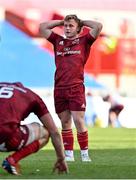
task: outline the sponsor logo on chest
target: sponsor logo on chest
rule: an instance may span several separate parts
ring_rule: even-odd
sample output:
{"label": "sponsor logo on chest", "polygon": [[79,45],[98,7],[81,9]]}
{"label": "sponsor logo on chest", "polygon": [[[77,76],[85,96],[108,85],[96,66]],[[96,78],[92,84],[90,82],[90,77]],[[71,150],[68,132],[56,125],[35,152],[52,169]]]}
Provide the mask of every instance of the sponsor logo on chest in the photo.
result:
{"label": "sponsor logo on chest", "polygon": [[[64,50],[57,51],[56,54],[58,56],[72,55],[77,54],[81,54],[81,50],[73,50],[73,46],[70,45],[80,44],[79,43],[79,39],[76,39],[72,41],[68,44],[67,45],[72,47],[67,47],[61,48]],[[61,46],[65,45],[64,44],[64,41],[60,41],[59,44]]]}

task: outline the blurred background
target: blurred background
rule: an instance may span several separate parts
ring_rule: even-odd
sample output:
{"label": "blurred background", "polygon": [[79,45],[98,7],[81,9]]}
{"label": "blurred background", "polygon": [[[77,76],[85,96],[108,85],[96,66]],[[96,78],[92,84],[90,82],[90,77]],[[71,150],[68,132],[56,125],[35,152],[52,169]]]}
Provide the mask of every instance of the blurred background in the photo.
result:
{"label": "blurred background", "polygon": [[[38,30],[40,22],[57,19],[63,19],[68,14],[77,14],[82,19],[89,19],[101,21],[103,25],[103,29],[99,37],[92,47],[91,53],[85,68],[85,79],[87,103],[87,109],[85,118],[86,124],[90,127],[96,126],[103,127],[119,127],[136,128],[136,47],[136,25],[135,21],[136,17],[136,0],[69,0],[70,1],[62,0],[0,0],[0,72],[0,81],[20,81],[27,86],[36,92],[44,99],[58,126],[60,126],[60,123],[54,109],[53,95],[54,75],[55,68],[53,50],[51,44],[40,36]],[[58,27],[54,29],[57,33],[62,34],[63,30]],[[30,115],[28,121],[36,120],[35,117]],[[85,34],[88,29],[84,28],[82,33]]]}

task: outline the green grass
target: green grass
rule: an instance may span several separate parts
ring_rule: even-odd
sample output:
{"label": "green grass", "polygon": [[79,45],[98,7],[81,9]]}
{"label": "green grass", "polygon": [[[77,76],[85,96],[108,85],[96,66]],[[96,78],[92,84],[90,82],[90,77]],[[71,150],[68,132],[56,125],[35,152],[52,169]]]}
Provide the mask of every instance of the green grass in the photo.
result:
{"label": "green grass", "polygon": [[[89,141],[90,150],[89,152],[92,159],[92,163],[82,163],[80,159],[80,152],[75,133],[75,162],[68,163],[69,169],[69,174],[65,174],[59,175],[51,173],[52,169],[54,163],[56,158],[55,153],[52,147],[51,142],[42,150],[37,153],[30,156],[26,158],[21,161],[22,173],[23,175],[18,177],[11,175],[7,174],[2,168],[0,171],[0,179],[41,179],[135,179],[136,177],[136,129],[129,129],[121,128],[117,129],[107,128],[89,128]],[[1,161],[9,154],[7,153],[1,153],[0,158]]]}

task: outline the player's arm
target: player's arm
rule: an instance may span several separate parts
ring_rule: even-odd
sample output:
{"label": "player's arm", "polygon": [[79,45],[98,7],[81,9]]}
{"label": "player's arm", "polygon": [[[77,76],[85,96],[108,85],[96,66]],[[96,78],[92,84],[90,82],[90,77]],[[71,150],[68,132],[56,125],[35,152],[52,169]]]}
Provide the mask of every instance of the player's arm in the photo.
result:
{"label": "player's arm", "polygon": [[65,156],[63,146],[62,139],[58,130],[53,120],[51,115],[49,114],[51,113],[46,113],[48,114],[43,115],[40,119],[44,126],[48,129],[51,139],[53,145],[55,149],[57,157],[57,160],[54,166],[53,171],[58,170],[58,173],[68,172],[68,168],[66,163],[65,160]]}
{"label": "player's arm", "polygon": [[41,35],[47,39],[49,38],[52,32],[52,29],[58,26],[62,26],[64,23],[64,21],[62,20],[53,20],[45,22],[44,22],[39,25],[39,31]]}
{"label": "player's arm", "polygon": [[84,26],[86,26],[92,29],[90,31],[89,33],[92,34],[90,35],[96,39],[99,35],[101,31],[103,26],[102,25],[100,22],[89,20],[82,20],[83,27]]}

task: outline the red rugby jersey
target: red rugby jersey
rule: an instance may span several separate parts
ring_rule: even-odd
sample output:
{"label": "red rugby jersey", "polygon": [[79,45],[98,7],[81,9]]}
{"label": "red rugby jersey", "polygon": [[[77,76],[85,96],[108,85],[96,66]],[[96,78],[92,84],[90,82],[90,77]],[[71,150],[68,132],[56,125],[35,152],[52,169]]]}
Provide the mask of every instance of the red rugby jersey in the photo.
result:
{"label": "red rugby jersey", "polygon": [[32,112],[36,114],[39,118],[48,112],[46,105],[43,102],[41,98],[29,89],[24,87],[21,83],[0,83],[0,127],[6,124],[12,123],[19,124],[21,120],[23,120]]}
{"label": "red rugby jersey", "polygon": [[90,52],[90,48],[92,44],[95,40],[89,33],[83,36],[77,38],[73,40],[66,39],[63,37],[53,32],[52,33],[48,39],[54,46],[55,60],[56,67],[55,78],[55,87],[63,88],[72,86],[83,83],[84,79],[84,66],[86,63]]}

